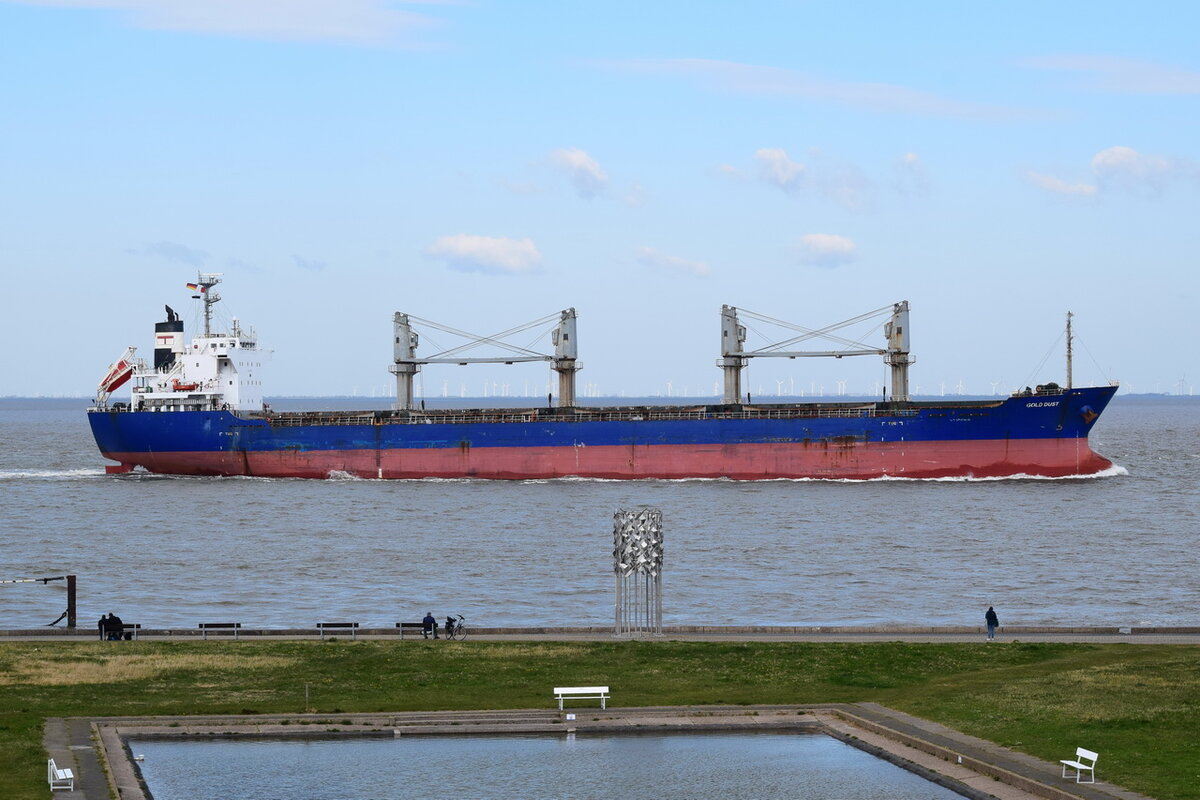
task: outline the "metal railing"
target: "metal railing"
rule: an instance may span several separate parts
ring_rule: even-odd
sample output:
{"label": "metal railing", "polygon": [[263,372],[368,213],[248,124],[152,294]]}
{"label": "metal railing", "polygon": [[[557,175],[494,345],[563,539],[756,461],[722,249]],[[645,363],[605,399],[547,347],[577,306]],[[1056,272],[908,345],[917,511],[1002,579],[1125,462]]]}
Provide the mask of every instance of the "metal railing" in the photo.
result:
{"label": "metal railing", "polygon": [[553,410],[434,412],[277,412],[269,415],[270,424],[277,427],[332,426],[407,425],[512,424],[542,422],[557,423],[724,420],[773,420],[839,418],[914,417],[920,413],[917,409],[878,409],[874,405],[846,407],[796,407],[727,410],[648,408],[578,410],[566,411]]}

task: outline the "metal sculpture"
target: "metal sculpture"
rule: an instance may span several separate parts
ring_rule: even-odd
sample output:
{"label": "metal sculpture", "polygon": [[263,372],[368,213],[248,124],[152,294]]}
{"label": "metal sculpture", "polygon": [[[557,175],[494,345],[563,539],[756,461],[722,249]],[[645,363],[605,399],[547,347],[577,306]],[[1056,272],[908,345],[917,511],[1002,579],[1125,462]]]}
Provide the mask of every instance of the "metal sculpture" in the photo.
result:
{"label": "metal sculpture", "polygon": [[633,636],[639,634],[662,634],[662,594],[663,538],[662,513],[660,509],[643,507],[631,510],[618,509],[614,515],[614,569],[616,594],[614,636]]}

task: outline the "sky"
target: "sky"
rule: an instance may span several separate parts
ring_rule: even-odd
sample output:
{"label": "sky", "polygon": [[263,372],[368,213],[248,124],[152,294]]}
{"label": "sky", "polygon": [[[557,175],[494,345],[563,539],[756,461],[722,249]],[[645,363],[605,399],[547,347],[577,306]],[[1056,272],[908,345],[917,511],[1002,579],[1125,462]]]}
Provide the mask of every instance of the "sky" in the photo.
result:
{"label": "sky", "polygon": [[[720,309],[724,303],[812,330],[909,300],[914,394],[990,394],[1065,378],[1064,319],[1074,313],[1076,386],[1121,382],[1123,392],[1193,393],[1200,371],[1195,341],[1200,223],[1200,5],[1189,2],[739,2],[275,0],[0,0],[0,336],[0,396],[86,396],[128,344],[150,358],[154,325],[172,305],[194,333],[198,309],[185,285],[202,272],[222,273],[220,317],[252,326],[273,357],[264,381],[267,396],[384,395],[392,392],[392,314],[398,311],[485,336],[573,307],[578,311],[579,396],[719,395]],[[742,383],[752,394],[880,394],[889,377],[881,358],[753,360]],[[553,372],[541,362],[510,366],[426,366],[416,385],[419,396],[544,395]],[[421,357],[464,343],[440,331],[419,329]],[[839,333],[882,348],[884,317]],[[791,337],[792,330],[748,324],[752,349]],[[546,326],[512,343],[552,353]]]}

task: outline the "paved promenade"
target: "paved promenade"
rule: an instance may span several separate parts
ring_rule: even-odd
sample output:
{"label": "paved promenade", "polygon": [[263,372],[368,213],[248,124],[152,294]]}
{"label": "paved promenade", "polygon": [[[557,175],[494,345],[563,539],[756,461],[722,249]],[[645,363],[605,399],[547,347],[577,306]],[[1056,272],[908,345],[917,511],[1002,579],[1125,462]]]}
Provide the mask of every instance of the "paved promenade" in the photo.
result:
{"label": "paved promenade", "polygon": [[[743,641],[873,642],[890,641],[923,642],[984,642],[984,627],[958,626],[929,627],[919,626],[874,627],[754,626],[667,626],[661,636],[645,635],[636,638],[649,640],[730,642]],[[1001,645],[1007,642],[1074,642],[1200,645],[1200,627],[1036,627],[1011,626],[999,628],[995,644]],[[549,627],[470,627],[468,639],[506,641],[613,641],[612,628],[603,626]],[[95,629],[44,628],[0,630],[0,640],[98,640]],[[307,628],[242,628],[237,631],[238,640],[321,639],[315,626]],[[203,633],[197,628],[187,627],[153,628],[147,627],[137,633],[140,640],[179,640],[200,639]],[[364,627],[354,632],[340,631],[333,635],[340,639],[401,639],[400,631],[392,627]],[[233,639],[231,632],[222,631],[208,633],[209,641]],[[408,631],[404,636],[405,641],[421,637]]]}

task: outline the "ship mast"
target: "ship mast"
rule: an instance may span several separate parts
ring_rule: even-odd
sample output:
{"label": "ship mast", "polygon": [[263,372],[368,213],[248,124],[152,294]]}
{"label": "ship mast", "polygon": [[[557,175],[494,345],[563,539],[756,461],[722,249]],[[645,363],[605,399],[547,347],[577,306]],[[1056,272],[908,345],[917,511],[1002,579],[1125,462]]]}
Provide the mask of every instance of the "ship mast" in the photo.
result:
{"label": "ship mast", "polygon": [[210,338],[211,332],[212,306],[221,300],[220,295],[209,290],[222,281],[222,275],[218,273],[199,273],[198,278],[199,294],[193,295],[193,299],[201,299],[204,305],[204,338]]}
{"label": "ship mast", "polygon": [[1073,314],[1068,311],[1066,318],[1066,387],[1069,389],[1073,388],[1072,377],[1072,364],[1073,354],[1072,349],[1073,345],[1072,328],[1072,320]]}

